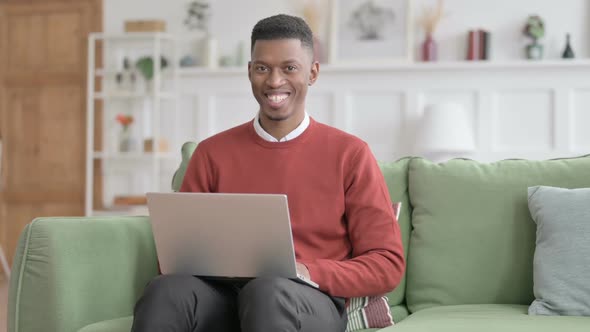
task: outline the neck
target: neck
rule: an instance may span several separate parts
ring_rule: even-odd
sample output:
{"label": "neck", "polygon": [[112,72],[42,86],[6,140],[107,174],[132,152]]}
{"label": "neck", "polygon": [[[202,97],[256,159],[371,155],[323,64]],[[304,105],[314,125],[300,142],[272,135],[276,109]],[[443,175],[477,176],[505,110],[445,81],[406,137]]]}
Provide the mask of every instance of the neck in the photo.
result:
{"label": "neck", "polygon": [[301,112],[287,119],[280,121],[271,120],[261,113],[259,113],[259,122],[262,128],[269,134],[278,140],[283,138],[297,128],[302,122],[305,117],[305,112]]}

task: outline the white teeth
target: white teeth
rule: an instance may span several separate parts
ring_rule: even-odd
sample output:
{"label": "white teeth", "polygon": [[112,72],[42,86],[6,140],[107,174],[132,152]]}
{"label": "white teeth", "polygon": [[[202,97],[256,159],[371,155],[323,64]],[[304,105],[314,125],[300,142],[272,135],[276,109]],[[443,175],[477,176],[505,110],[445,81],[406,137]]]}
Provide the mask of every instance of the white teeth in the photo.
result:
{"label": "white teeth", "polygon": [[276,102],[277,103],[281,102],[287,98],[289,96],[287,95],[268,95],[268,97],[272,102]]}

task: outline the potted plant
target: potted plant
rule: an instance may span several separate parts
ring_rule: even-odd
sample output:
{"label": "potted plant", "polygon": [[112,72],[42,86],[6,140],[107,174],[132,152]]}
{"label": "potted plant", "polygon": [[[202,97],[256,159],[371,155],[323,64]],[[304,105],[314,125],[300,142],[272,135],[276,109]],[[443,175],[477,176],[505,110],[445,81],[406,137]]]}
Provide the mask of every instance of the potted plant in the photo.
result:
{"label": "potted plant", "polygon": [[527,20],[523,31],[524,35],[532,39],[532,44],[526,45],[526,55],[528,59],[542,59],[543,55],[543,45],[539,43],[539,39],[544,38],[545,30],[544,23],[541,17],[537,15],[530,15]]}
{"label": "potted plant", "polygon": [[[135,65],[136,69],[140,72],[144,79],[145,80],[141,83],[145,83],[141,85],[146,85],[146,87],[141,87],[140,85],[139,91],[145,91],[147,88],[147,92],[152,92],[157,89],[152,82],[153,77],[155,68],[154,61],[152,56],[143,56],[136,61]],[[160,69],[165,69],[168,65],[168,60],[161,55],[160,62]]]}
{"label": "potted plant", "polygon": [[[153,78],[154,72],[154,59],[150,56],[145,56],[139,59],[138,59],[136,63],[136,67],[138,70],[148,82]],[[163,69],[168,66],[168,61],[163,57],[161,57],[160,62],[160,68]]]}
{"label": "potted plant", "polygon": [[196,46],[196,54],[192,55],[187,55],[183,57],[183,65],[186,66],[187,64],[208,65],[212,67],[217,67],[217,43],[210,30],[210,25],[212,14],[212,7],[209,0],[192,0],[187,5],[187,15],[184,21],[185,27],[190,31],[196,32],[198,36],[200,36]]}
{"label": "potted plant", "polygon": [[185,26],[190,30],[198,30],[204,32],[205,34],[209,34],[209,26],[211,15],[211,7],[208,0],[192,0],[187,6],[187,16],[184,21]]}

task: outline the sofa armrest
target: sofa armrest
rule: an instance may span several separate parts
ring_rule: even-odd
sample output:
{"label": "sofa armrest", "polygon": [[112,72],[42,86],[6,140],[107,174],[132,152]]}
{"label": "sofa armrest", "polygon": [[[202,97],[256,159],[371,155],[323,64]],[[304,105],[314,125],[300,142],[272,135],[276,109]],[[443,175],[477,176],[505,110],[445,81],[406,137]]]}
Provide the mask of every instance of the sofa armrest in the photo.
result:
{"label": "sofa armrest", "polygon": [[148,217],[98,217],[94,218],[39,218],[28,224],[21,234],[13,265],[13,272],[9,288],[8,321],[8,332],[26,332],[47,331],[74,332],[91,323],[131,315],[134,305],[146,284],[157,274],[157,258],[150,223]]}

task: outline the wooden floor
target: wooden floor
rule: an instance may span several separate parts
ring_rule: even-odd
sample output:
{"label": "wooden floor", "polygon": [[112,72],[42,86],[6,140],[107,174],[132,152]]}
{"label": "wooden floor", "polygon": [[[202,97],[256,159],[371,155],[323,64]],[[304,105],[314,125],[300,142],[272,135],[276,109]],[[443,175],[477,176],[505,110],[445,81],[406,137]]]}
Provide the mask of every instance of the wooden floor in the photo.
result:
{"label": "wooden floor", "polygon": [[6,278],[0,275],[0,332],[6,332],[7,328],[7,305],[8,283]]}

